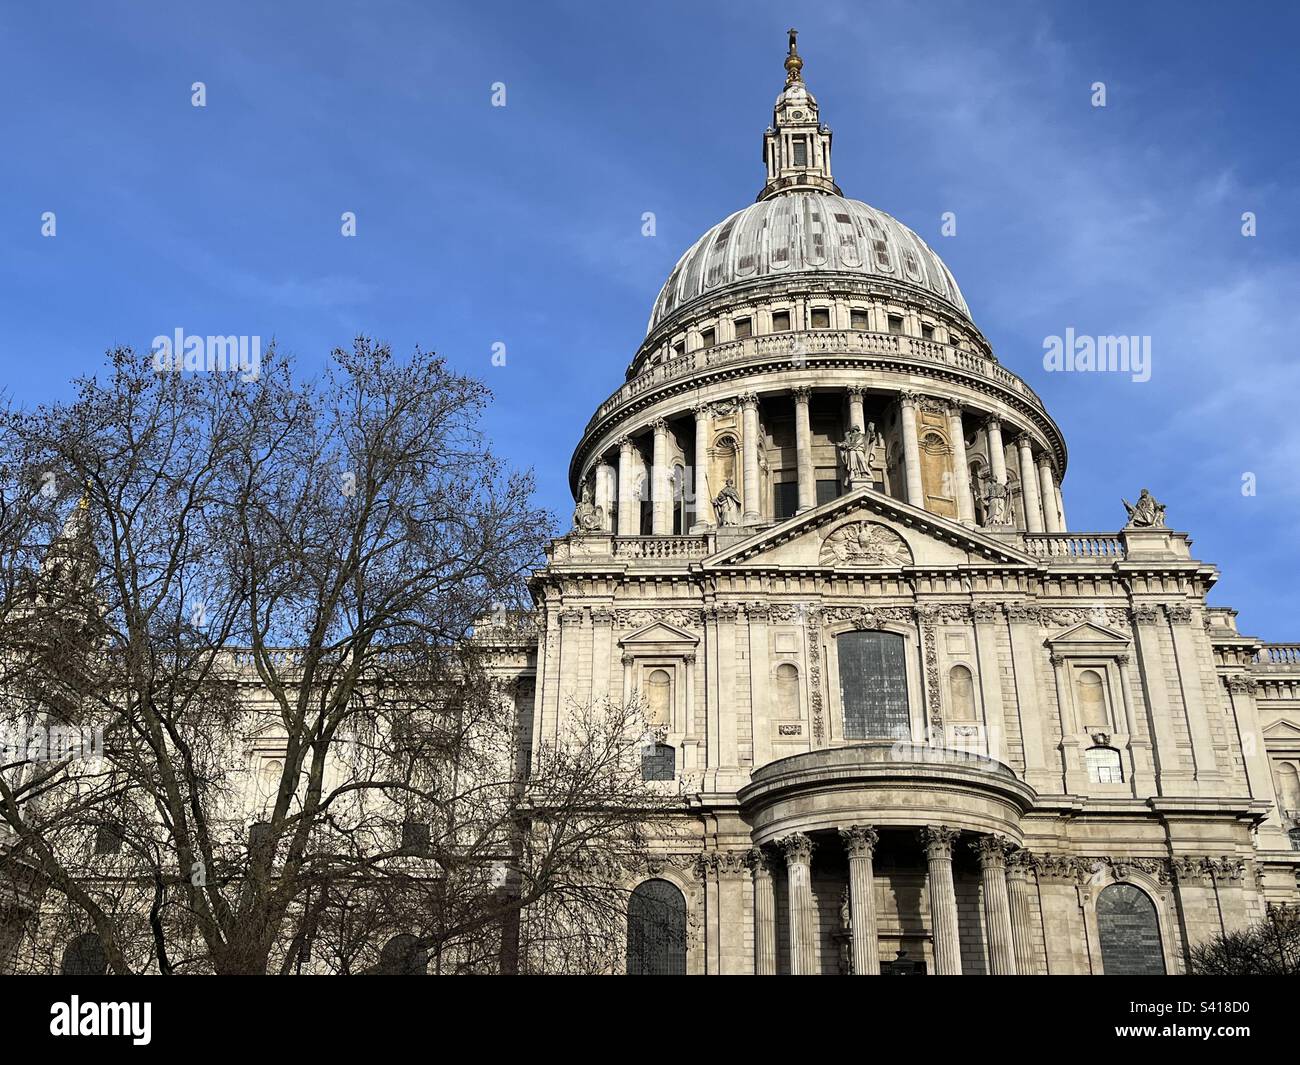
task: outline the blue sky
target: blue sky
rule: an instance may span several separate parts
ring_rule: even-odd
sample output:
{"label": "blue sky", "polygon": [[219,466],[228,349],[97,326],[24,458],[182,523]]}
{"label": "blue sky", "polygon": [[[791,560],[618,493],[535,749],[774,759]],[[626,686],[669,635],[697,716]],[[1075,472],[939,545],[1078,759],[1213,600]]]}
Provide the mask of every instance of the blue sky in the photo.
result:
{"label": "blue sky", "polygon": [[[68,395],[71,377],[98,368],[105,349],[171,332],[260,334],[311,367],[362,332],[407,351],[418,344],[487,379],[497,397],[486,427],[500,453],[537,471],[542,502],[568,517],[567,459],[592,410],[620,384],[659,286],[682,251],[709,226],[752,200],[761,183],[760,138],[781,85],[786,26],[798,26],[806,78],[835,134],[835,175],[842,188],[912,226],[949,264],[999,358],[1040,392],[1071,447],[1064,491],[1072,529],[1112,530],[1124,523],[1120,498],[1148,485],[1203,558],[1223,570],[1211,601],[1240,609],[1242,630],[1272,640],[1300,639],[1297,527],[1300,523],[1300,211],[1296,210],[1300,76],[1293,53],[1300,15],[1267,3],[673,3],[6,3],[0,6],[0,322],[0,383],[21,403]],[[1152,379],[1044,372],[1042,338],[1065,332],[1152,336]],[[358,236],[340,236],[341,212],[356,212]],[[1241,236],[1242,212],[1256,212],[1258,236]],[[957,213],[957,235],[940,236],[942,212]],[[191,107],[192,82],[206,83],[207,107]],[[492,83],[505,82],[507,107],[490,107]],[[1106,83],[1107,107],[1089,105],[1093,82]],[[57,237],[40,236],[44,211],[57,214]],[[644,211],[657,214],[657,236],[640,235]],[[506,344],[506,366],[490,365],[495,342]],[[1256,495],[1242,495],[1242,474],[1256,475]]]}

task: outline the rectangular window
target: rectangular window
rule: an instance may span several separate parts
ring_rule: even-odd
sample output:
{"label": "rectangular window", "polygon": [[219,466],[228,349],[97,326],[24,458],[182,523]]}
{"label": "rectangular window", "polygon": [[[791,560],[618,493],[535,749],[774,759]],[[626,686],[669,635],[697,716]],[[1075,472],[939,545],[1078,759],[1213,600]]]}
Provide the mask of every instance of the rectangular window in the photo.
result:
{"label": "rectangular window", "polygon": [[715,331],[712,327],[701,330],[701,346],[704,348],[711,348],[715,343]]}
{"label": "rectangular window", "polygon": [[813,308],[811,311],[811,327],[814,329],[830,329],[830,312],[828,308]]}
{"label": "rectangular window", "polygon": [[884,631],[855,631],[842,634],[837,639],[841,697],[844,715],[844,734],[846,739],[890,738],[905,739],[910,738],[910,720],[906,674],[905,642],[902,636]]}
{"label": "rectangular window", "polygon": [[808,148],[806,138],[799,137],[792,141],[794,166],[799,167],[806,167],[808,164]]}
{"label": "rectangular window", "polygon": [[431,837],[430,824],[426,822],[419,822],[412,820],[405,820],[402,825],[401,853],[405,855],[414,856],[424,856],[429,853]]}
{"label": "rectangular window", "polygon": [[778,521],[794,516],[798,503],[798,493],[797,482],[791,481],[774,484],[773,489],[774,497],[773,501],[774,509],[774,516]]}
{"label": "rectangular window", "polygon": [[743,318],[739,318],[734,321],[735,339],[744,339],[752,336],[752,320],[749,316]]}
{"label": "rectangular window", "polygon": [[890,334],[901,335],[903,332],[903,317],[890,314],[888,317],[888,331]]}
{"label": "rectangular window", "polygon": [[921,334],[923,339],[928,340],[934,340],[934,327],[927,323],[922,323],[921,328]]}
{"label": "rectangular window", "polygon": [[852,330],[865,331],[869,330],[869,319],[868,312],[864,309],[853,308],[850,312],[850,322]]}
{"label": "rectangular window", "polygon": [[838,478],[829,478],[825,479],[819,478],[816,482],[816,504],[821,505],[839,498],[841,485]]}
{"label": "rectangular window", "polygon": [[685,350],[684,342],[679,341],[672,344],[672,354],[674,358],[679,357],[684,354]]}
{"label": "rectangular window", "polygon": [[790,330],[790,315],[789,311],[774,311],[772,314],[772,328],[773,332],[781,332]]}

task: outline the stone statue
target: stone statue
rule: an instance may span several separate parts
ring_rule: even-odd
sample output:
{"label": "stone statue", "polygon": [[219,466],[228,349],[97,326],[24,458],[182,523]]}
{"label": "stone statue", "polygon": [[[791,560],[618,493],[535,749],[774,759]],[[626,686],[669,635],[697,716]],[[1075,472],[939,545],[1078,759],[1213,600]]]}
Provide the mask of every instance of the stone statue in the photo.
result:
{"label": "stone statue", "polygon": [[727,479],[724,487],[714,499],[713,503],[717,516],[719,525],[725,527],[734,527],[740,525],[741,509],[741,501],[732,480]]}
{"label": "stone statue", "polygon": [[573,520],[573,529],[580,534],[587,533],[597,533],[603,531],[603,509],[593,504],[591,486],[588,482],[584,481],[581,488],[580,499],[575,509]]}
{"label": "stone statue", "polygon": [[1006,485],[999,482],[994,478],[989,478],[985,494],[986,526],[993,527],[1011,525],[1009,491]]}
{"label": "stone statue", "polygon": [[913,562],[912,554],[905,541],[889,527],[872,522],[860,521],[840,526],[829,534],[823,543],[819,559],[819,565],[907,566]]}
{"label": "stone statue", "polygon": [[847,430],[838,450],[845,469],[845,487],[852,488],[872,484],[870,465],[872,440],[855,424]]}
{"label": "stone statue", "polygon": [[1125,528],[1166,528],[1165,505],[1157,502],[1147,488],[1142,488],[1137,503],[1132,505],[1126,500],[1122,500],[1128,514],[1128,522]]}

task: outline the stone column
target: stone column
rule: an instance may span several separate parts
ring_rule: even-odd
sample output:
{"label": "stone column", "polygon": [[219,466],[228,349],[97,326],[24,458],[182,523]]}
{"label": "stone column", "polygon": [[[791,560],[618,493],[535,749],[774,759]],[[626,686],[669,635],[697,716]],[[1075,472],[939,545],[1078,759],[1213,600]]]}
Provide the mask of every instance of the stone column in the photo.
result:
{"label": "stone column", "polygon": [[760,975],[777,975],[776,907],[772,859],[760,846],[750,849],[748,857],[753,876],[755,931],[755,974]]}
{"label": "stone column", "polygon": [[672,531],[672,510],[671,487],[668,454],[668,431],[667,422],[662,418],[655,421],[653,425],[653,452],[651,478],[652,534],[658,536],[669,535]]}
{"label": "stone column", "polygon": [[849,413],[849,426],[855,426],[865,432],[865,426],[864,399],[865,389],[859,386],[850,386],[847,390]]}
{"label": "stone column", "polygon": [[694,512],[692,532],[700,531],[714,526],[716,518],[712,506],[712,495],[708,482],[708,449],[711,418],[711,407],[706,403],[693,408],[695,424],[694,482],[693,486]]}
{"label": "stone column", "polygon": [[797,387],[791,391],[794,399],[795,419],[797,476],[798,504],[796,514],[810,509],[816,505],[816,495],[815,476],[812,457],[812,442],[809,410],[811,391],[808,387]]}
{"label": "stone column", "polygon": [[1045,530],[1049,533],[1058,533],[1063,532],[1057,508],[1057,494],[1051,458],[1048,454],[1044,453],[1038,456],[1038,466]]}
{"label": "stone column", "polygon": [[852,951],[853,971],[854,975],[879,975],[880,969],[877,921],[874,892],[873,855],[878,839],[878,832],[872,827],[856,825],[840,832],[849,860],[850,915],[852,931]]}
{"label": "stone column", "polygon": [[1061,486],[1059,481],[1056,486],[1056,511],[1061,517],[1061,532],[1068,532],[1070,528],[1065,519],[1065,497],[1061,493]]}
{"label": "stone column", "polygon": [[1020,480],[1027,532],[1036,533],[1043,533],[1042,508],[1030,437],[1022,433],[1017,442],[1019,454]]}
{"label": "stone column", "polygon": [[996,415],[989,415],[985,423],[985,429],[988,443],[990,470],[993,480],[1002,485],[1007,485],[1007,474],[1005,460],[1005,444],[1003,439],[1001,421]]}
{"label": "stone column", "polygon": [[956,403],[951,403],[948,410],[949,422],[949,433],[952,444],[952,453],[954,484],[958,508],[958,518],[961,523],[971,527],[975,526],[975,507],[965,445],[962,407]]}
{"label": "stone column", "polygon": [[904,453],[906,501],[913,506],[924,508],[924,492],[921,471],[917,423],[916,405],[919,397],[915,393],[903,392],[899,396]]}
{"label": "stone column", "polygon": [[790,920],[790,948],[791,970],[793,975],[814,975],[815,957],[815,927],[811,886],[811,856],[814,843],[803,833],[795,833],[778,841],[786,858]]}
{"label": "stone column", "polygon": [[920,830],[920,839],[926,853],[928,868],[928,880],[936,975],[962,975],[956,899],[952,867],[952,847],[958,835],[958,830],[942,826],[928,826]]}
{"label": "stone column", "polygon": [[633,482],[634,475],[634,445],[630,437],[625,436],[619,439],[618,492],[618,510],[617,533],[621,536],[634,536],[639,534],[640,512],[638,493]]}
{"label": "stone column", "polygon": [[600,509],[602,521],[602,531],[609,533],[615,531],[616,519],[617,477],[615,470],[606,457],[602,456],[597,463],[595,471],[595,503]]}
{"label": "stone column", "polygon": [[752,525],[758,522],[760,517],[759,500],[760,488],[758,459],[759,427],[758,398],[756,394],[750,393],[739,397],[742,406],[743,452],[743,511],[742,524]]}
{"label": "stone column", "polygon": [[1039,975],[1032,917],[1033,908],[1032,897],[1034,886],[1032,861],[1027,851],[1019,850],[1008,856],[1006,873],[1010,900],[1012,937],[1016,964],[1016,974],[1021,975]]}
{"label": "stone column", "polygon": [[981,884],[991,975],[1016,975],[1016,959],[1014,951],[1013,931],[1005,861],[1008,842],[1000,836],[981,836],[971,844],[978,857],[981,868]]}

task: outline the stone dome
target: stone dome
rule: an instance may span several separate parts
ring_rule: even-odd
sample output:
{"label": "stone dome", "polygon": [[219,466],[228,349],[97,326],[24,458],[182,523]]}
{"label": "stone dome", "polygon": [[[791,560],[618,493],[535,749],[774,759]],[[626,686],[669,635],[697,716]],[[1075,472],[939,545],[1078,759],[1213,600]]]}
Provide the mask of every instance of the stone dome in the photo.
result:
{"label": "stone dome", "polygon": [[656,298],[647,331],[651,332],[669,317],[698,299],[734,287],[768,279],[811,274],[859,274],[914,287],[941,299],[969,319],[969,311],[951,272],[934,251],[910,229],[891,216],[859,201],[816,191],[791,191],[758,202],[736,212],[706,232],[680,259]]}

